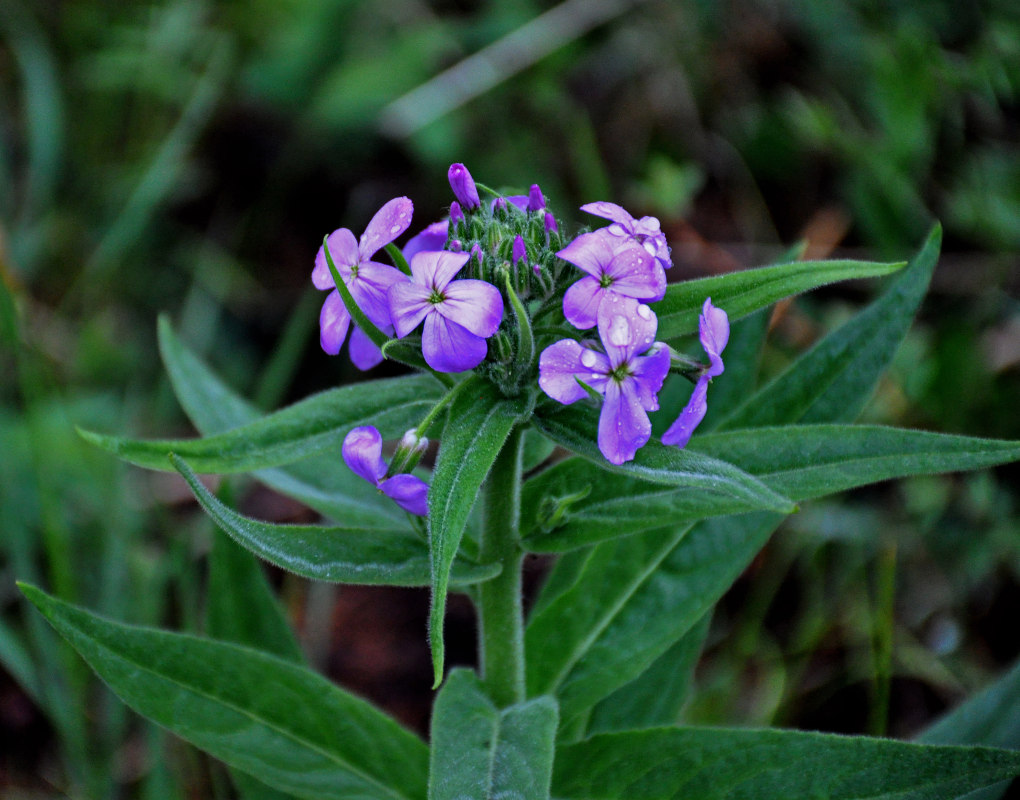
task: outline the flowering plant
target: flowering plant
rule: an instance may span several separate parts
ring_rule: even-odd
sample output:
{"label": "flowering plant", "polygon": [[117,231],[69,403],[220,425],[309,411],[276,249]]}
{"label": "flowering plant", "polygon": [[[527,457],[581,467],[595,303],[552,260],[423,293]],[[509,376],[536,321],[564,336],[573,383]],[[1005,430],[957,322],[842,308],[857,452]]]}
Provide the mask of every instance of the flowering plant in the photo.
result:
{"label": "flowering plant", "polygon": [[[353,323],[349,357],[365,370],[388,358],[418,372],[336,388],[264,416],[231,392],[160,322],[161,351],[176,392],[203,438],[146,441],[82,432],[86,439],[140,466],[178,471],[219,528],[254,554],[301,576],[335,582],[431,587],[430,640],[437,693],[429,746],[378,710],[307,668],[257,577],[216,584],[208,639],[121,625],[24,586],[26,595],[128,704],[230,765],[245,797],[403,798],[956,797],[1020,773],[1020,755],[1007,750],[949,745],[978,744],[954,720],[995,714],[995,693],[979,696],[916,743],[779,730],[730,730],[677,724],[713,606],[798,502],[902,475],[984,467],[1020,458],[1020,443],[852,424],[907,330],[927,287],[940,248],[937,229],[910,264],[799,260],[707,279],[667,283],[671,251],[658,221],[601,201],[581,207],[606,226],[568,236],[537,185],[524,195],[503,196],[477,184],[462,164],[448,171],[454,199],[447,218],[430,224],[399,249],[392,243],[412,225],[413,202],[401,196],[383,205],[359,238],[344,227],[326,237],[311,272],[314,286],[329,291],[319,320],[322,350],[337,355]],[[893,282],[874,302],[763,385],[756,384],[753,360],[766,332],[763,309],[780,299],[837,280],[887,275]],[[332,518],[332,525],[276,525],[242,516],[206,489],[195,472],[246,473]],[[479,669],[445,671],[443,613],[450,590],[465,592],[478,610]],[[526,620],[522,605],[522,561],[529,552],[561,555]],[[262,628],[235,619],[246,607],[262,610]],[[695,338],[709,362],[684,352]],[[693,388],[679,395],[663,388],[686,380]],[[434,461],[425,462],[430,439],[440,442]],[[373,261],[384,248],[392,264]],[[387,463],[386,440],[397,442]],[[729,384],[713,396],[714,380]]]}

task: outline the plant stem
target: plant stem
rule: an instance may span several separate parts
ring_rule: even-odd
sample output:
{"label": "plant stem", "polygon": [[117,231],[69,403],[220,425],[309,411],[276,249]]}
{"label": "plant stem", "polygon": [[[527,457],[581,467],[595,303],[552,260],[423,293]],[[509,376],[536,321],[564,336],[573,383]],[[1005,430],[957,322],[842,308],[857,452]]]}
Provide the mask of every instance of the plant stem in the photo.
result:
{"label": "plant stem", "polygon": [[495,703],[502,707],[523,701],[525,696],[523,611],[522,606],[522,568],[523,554],[519,547],[520,493],[521,487],[523,426],[513,430],[493,465],[483,490],[483,498],[485,519],[480,546],[480,560],[485,563],[496,561],[502,565],[502,572],[496,577],[479,585],[478,597],[479,635],[479,660],[483,681]]}

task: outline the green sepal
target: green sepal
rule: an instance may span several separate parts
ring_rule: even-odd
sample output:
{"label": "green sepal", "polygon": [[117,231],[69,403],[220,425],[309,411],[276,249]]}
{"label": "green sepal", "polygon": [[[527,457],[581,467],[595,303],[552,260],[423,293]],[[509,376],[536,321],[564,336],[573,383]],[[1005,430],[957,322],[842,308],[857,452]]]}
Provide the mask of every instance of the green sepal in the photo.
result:
{"label": "green sepal", "polygon": [[530,368],[535,356],[535,344],[529,316],[511,284],[509,272],[504,275],[504,282],[507,295],[517,323],[517,350],[516,359],[518,364],[525,365],[525,369]]}
{"label": "green sepal", "polygon": [[406,275],[410,277],[412,273],[408,263],[400,249],[392,243],[385,244],[386,251],[390,256],[396,268]]}

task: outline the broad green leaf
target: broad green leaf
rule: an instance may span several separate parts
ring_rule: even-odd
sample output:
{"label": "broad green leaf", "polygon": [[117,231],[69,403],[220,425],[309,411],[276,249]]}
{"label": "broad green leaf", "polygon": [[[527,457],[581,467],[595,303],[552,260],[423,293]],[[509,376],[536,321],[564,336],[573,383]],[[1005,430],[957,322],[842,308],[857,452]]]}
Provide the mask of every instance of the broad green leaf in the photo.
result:
{"label": "broad green leaf", "polygon": [[[351,526],[394,528],[403,527],[407,521],[405,513],[368,483],[343,466],[334,452],[325,452],[281,468],[261,470],[253,474],[259,481],[307,505],[320,513]],[[175,393],[185,412],[201,434],[208,436],[251,423],[263,416],[262,412],[242,398],[225,384],[174,335],[169,319],[161,315],[158,326],[160,353]]]}
{"label": "broad green leaf", "polygon": [[522,462],[522,469],[526,473],[536,468],[546,461],[552,454],[556,445],[533,427],[529,427],[525,433],[524,440]]}
{"label": "broad green leaf", "polygon": [[173,452],[184,458],[199,472],[224,474],[244,472],[293,462],[331,447],[339,454],[342,439],[352,427],[369,424],[379,428],[384,438],[396,438],[418,423],[439,397],[439,385],[430,376],[406,376],[360,383],[319,393],[243,426],[205,438],[174,440],[138,440],[81,431],[86,440],[130,462],[152,469],[171,469],[166,457]]}
{"label": "broad green leaf", "polygon": [[664,299],[651,305],[658,318],[658,339],[667,340],[698,332],[698,321],[705,298],[711,298],[714,305],[724,309],[732,322],[785,297],[801,293],[834,282],[851,279],[883,276],[902,268],[904,263],[882,263],[842,260],[801,261],[747,270],[668,285]]}
{"label": "broad green leaf", "polygon": [[558,698],[562,722],[569,722],[599,701],[638,676],[709,611],[762,546],[781,517],[763,512],[712,519],[695,526],[666,527],[606,542],[593,549],[577,571],[577,580],[532,616],[526,631],[525,647],[528,654],[527,688],[529,696],[548,694]]}
{"label": "broad green leaf", "polygon": [[845,324],[825,337],[778,376],[750,397],[728,417],[720,422],[719,427],[729,429],[756,427],[797,422],[846,422],[855,419],[870,396],[871,390],[899,347],[925,294],[938,257],[941,240],[941,230],[937,225],[907,269],[895,279],[883,295]]}
{"label": "broad green leaf", "polygon": [[472,376],[456,389],[457,393],[449,408],[449,422],[444,431],[428,496],[432,599],[429,634],[436,685],[442,679],[444,658],[443,625],[449,576],[468,518],[485,478],[513,427],[526,412],[522,401],[504,399],[488,382]]}
{"label": "broad green leaf", "polygon": [[212,638],[249,646],[298,664],[304,663],[303,654],[257,559],[226,535],[215,532],[209,557],[209,572],[206,607],[206,634]]}
{"label": "broad green leaf", "polygon": [[420,800],[426,796],[427,749],[423,742],[376,709],[305,668],[246,647],[109,621],[49,596],[33,586],[21,584],[22,591],[122,700],[137,711],[235,768],[247,772],[273,788],[312,800],[362,800],[367,797]]}
{"label": "broad green leaf", "polygon": [[[687,449],[727,460],[796,502],[880,481],[911,475],[978,469],[1020,459],[1020,442],[985,439],[877,426],[805,425],[754,429],[702,435],[693,440]],[[526,482],[522,495],[522,524],[528,549],[538,552],[563,551],[667,524],[750,510],[730,497],[704,492],[693,494],[646,481],[606,473],[575,457],[557,464]],[[559,514],[554,529],[547,520],[557,498],[578,497]]]}
{"label": "broad green leaf", "polygon": [[556,704],[550,697],[541,697],[499,710],[487,695],[475,673],[461,668],[451,672],[437,698],[432,719],[429,800],[458,800],[496,798],[525,798],[532,800],[548,799],[553,764],[557,718]]}
{"label": "broad green leaf", "polygon": [[701,728],[675,728],[600,735],[558,750],[552,788],[556,796],[592,800],[789,800],[793,798],[824,798],[828,800],[938,800],[1020,774],[1020,753],[989,748],[935,747],[880,739],[780,730],[736,730]]}
{"label": "broad green leaf", "polygon": [[614,692],[594,706],[587,724],[586,736],[597,734],[676,725],[693,681],[694,671],[708,633],[712,614],[707,612],[699,622],[660,656],[637,678]]}
{"label": "broad green leaf", "polygon": [[795,509],[792,502],[732,465],[688,450],[665,446],[652,440],[638,451],[634,460],[618,466],[607,461],[597,447],[598,412],[594,408],[578,405],[548,411],[534,418],[536,427],[551,440],[611,472],[669,486],[709,490],[741,500],[750,508],[790,512]]}
{"label": "broad green leaf", "polygon": [[[324,581],[372,585],[422,586],[430,584],[430,560],[427,544],[409,527],[391,530],[273,524],[244,517],[218,501],[202,484],[184,460],[172,455],[173,463],[189,485],[199,502],[220,528],[246,549],[282,568],[301,576]],[[456,586],[488,579],[499,573],[499,565],[476,565],[454,560],[450,579]]]}

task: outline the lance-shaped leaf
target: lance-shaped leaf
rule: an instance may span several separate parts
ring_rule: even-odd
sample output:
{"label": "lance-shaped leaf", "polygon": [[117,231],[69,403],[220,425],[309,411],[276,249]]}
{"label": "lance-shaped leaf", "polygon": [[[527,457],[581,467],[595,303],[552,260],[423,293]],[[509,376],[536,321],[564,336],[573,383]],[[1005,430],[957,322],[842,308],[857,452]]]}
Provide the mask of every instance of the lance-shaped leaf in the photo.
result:
{"label": "lance-shaped leaf", "polygon": [[743,501],[750,508],[790,512],[794,510],[793,502],[766,486],[758,480],[726,462],[689,451],[651,441],[638,451],[633,461],[620,465],[614,465],[607,461],[597,447],[598,415],[594,408],[576,405],[566,408],[551,408],[535,418],[535,425],[543,434],[558,444],[615,473],[675,487],[687,487],[708,490]]}
{"label": "lance-shaped leaf", "polygon": [[669,285],[662,300],[652,305],[658,319],[658,338],[665,340],[696,333],[698,329],[698,317],[705,299],[710,297],[714,305],[725,309],[731,322],[786,297],[804,292],[837,281],[886,275],[902,268],[904,263],[883,263],[843,260],[801,261],[747,270]]}
{"label": "lance-shaped leaf", "polygon": [[352,427],[373,424],[386,438],[396,438],[415,425],[438,399],[440,386],[429,376],[406,376],[360,383],[320,393],[240,427],[205,438],[172,440],[138,440],[81,431],[85,439],[130,462],[152,469],[172,469],[167,457],[171,452],[183,457],[199,472],[224,474],[244,472],[293,462],[334,446],[338,452],[343,438]]}
{"label": "lance-shaped leaf", "polygon": [[449,409],[449,421],[444,431],[428,495],[429,511],[428,516],[432,595],[429,635],[436,685],[442,680],[444,658],[443,623],[450,570],[459,547],[466,523],[484,480],[513,427],[525,412],[523,401],[505,399],[486,381],[473,375],[459,387]]}
{"label": "lance-shaped leaf", "polygon": [[839,328],[829,334],[719,423],[719,427],[731,429],[803,422],[843,422],[855,419],[870,396],[871,390],[899,347],[925,294],[938,257],[942,230],[936,226],[921,249],[904,272],[898,276],[880,298]]}
{"label": "lance-shaped leaf", "polygon": [[1020,753],[989,748],[923,746],[890,740],[793,731],[677,728],[600,735],[563,748],[557,753],[552,790],[556,796],[605,800],[679,800],[693,797],[702,800],[787,800],[791,798],[826,798],[830,800],[940,800],[1020,774]]}
{"label": "lance-shaped leaf", "polygon": [[310,670],[242,646],[112,622],[53,598],[33,586],[22,585],[23,592],[127,705],[219,759],[278,790],[313,800],[359,800],[366,797],[418,800],[426,796],[427,749],[422,741],[366,702],[347,693]]}
{"label": "lance-shaped leaf", "polygon": [[[406,514],[372,486],[348,469],[341,467],[335,452],[325,452],[284,467],[257,471],[254,476],[263,483],[303,503],[325,515],[353,527],[401,528],[406,526]],[[158,327],[160,352],[174,391],[183,409],[200,433],[207,436],[251,423],[264,415],[231,389],[182,343],[173,331],[168,319],[161,315]]]}
{"label": "lance-shaped leaf", "polygon": [[[324,581],[371,585],[422,586],[430,584],[431,569],[428,546],[409,526],[393,530],[272,524],[244,517],[217,500],[201,483],[183,460],[172,454],[171,459],[192,490],[199,502],[220,528],[247,549],[277,566],[301,576]],[[454,559],[450,579],[456,586],[490,578],[499,573],[499,565],[477,565]]]}
{"label": "lance-shaped leaf", "polygon": [[527,798],[531,800],[548,799],[552,771],[557,723],[556,703],[550,697],[541,697],[500,710],[488,697],[476,675],[469,670],[459,669],[451,672],[436,700],[432,721],[429,800],[459,800],[495,798]]}

